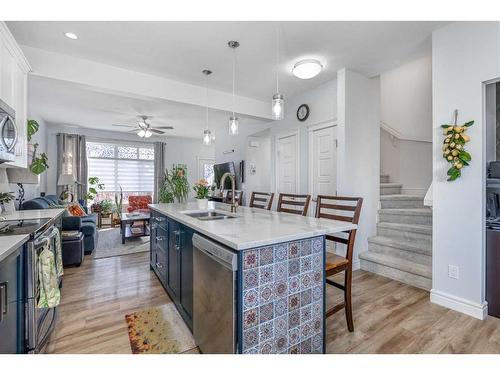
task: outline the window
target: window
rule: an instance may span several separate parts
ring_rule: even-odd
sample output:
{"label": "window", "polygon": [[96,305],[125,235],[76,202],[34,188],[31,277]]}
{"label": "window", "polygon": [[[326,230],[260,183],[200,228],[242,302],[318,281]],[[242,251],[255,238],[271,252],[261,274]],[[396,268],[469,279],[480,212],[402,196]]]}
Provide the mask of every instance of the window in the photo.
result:
{"label": "window", "polygon": [[99,192],[97,200],[110,199],[114,200],[115,193],[120,191],[120,187],[122,188],[124,197],[124,204],[128,204],[128,197],[131,195],[152,195],[154,183],[154,149],[152,145],[146,145],[122,144],[106,142],[87,142],[88,176],[94,176],[99,177],[100,181],[106,185],[104,191]]}
{"label": "window", "polygon": [[208,183],[211,186],[214,182],[214,168],[213,170],[214,163],[214,159],[208,158],[198,158],[198,179],[205,179]]}

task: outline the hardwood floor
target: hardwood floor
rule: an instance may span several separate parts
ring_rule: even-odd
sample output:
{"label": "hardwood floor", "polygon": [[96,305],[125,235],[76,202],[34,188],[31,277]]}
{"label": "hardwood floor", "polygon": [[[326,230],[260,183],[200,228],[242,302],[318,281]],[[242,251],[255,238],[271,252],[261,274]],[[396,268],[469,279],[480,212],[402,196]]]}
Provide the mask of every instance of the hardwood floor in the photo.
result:
{"label": "hardwood floor", "polygon": [[[364,271],[355,271],[353,275],[353,311],[355,332],[348,332],[343,311],[327,319],[327,353],[500,353],[500,319],[491,318],[481,321],[430,303],[428,292]],[[87,257],[81,268],[69,268],[65,270],[64,283],[57,327],[47,347],[48,353],[131,353],[124,316],[129,313],[151,307],[161,305],[170,301],[156,277],[149,269],[149,253],[141,253],[97,260]],[[327,287],[329,306],[341,297],[339,289]]]}
{"label": "hardwood floor", "polygon": [[[360,270],[353,273],[353,288],[352,292],[353,304],[354,332],[350,333],[347,329],[344,310],[327,319],[327,353],[496,353],[500,353],[500,319],[490,317],[482,321],[431,303],[428,292],[393,280]],[[329,305],[340,299],[342,291],[327,286],[327,300]],[[342,278],[334,278],[342,283]]]}

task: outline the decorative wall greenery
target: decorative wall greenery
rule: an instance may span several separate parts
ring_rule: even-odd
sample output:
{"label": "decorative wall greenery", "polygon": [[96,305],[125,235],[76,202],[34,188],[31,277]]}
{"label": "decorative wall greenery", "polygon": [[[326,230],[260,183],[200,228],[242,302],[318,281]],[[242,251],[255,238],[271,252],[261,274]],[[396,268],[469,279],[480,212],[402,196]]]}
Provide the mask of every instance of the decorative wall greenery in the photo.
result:
{"label": "decorative wall greenery", "polygon": [[88,191],[83,197],[85,200],[90,201],[94,200],[98,192],[98,190],[102,190],[106,187],[105,186],[104,184],[99,182],[99,178],[97,177],[89,177],[88,180]]}
{"label": "decorative wall greenery", "polygon": [[473,125],[474,121],[467,122],[460,126],[457,125],[458,111],[455,109],[454,116],[454,124],[452,125],[445,124],[440,126],[444,129],[443,132],[445,138],[443,142],[443,158],[452,165],[447,171],[448,181],[454,181],[461,176],[462,167],[468,166],[471,160],[471,156],[465,149],[465,144],[470,141],[470,137],[464,133]]}

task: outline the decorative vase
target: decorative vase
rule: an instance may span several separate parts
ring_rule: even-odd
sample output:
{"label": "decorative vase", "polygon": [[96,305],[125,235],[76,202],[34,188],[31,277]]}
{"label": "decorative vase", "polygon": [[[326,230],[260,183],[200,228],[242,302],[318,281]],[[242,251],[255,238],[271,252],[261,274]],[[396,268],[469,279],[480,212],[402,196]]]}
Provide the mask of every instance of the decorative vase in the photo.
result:
{"label": "decorative vase", "polygon": [[198,199],[198,198],[196,199],[198,207],[200,210],[204,210],[208,209],[208,199]]}

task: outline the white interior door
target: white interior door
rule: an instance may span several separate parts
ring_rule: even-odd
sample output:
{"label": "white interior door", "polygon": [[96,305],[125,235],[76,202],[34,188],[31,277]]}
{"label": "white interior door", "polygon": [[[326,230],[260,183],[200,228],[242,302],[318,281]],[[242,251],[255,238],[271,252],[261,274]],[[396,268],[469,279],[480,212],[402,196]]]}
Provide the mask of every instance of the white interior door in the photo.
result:
{"label": "white interior door", "polygon": [[298,149],[298,134],[294,134],[277,138],[277,166],[276,164],[277,171],[277,193],[287,193],[296,194],[298,188],[297,183],[298,169],[297,165]]}
{"label": "white interior door", "polygon": [[336,195],[337,186],[336,175],[337,151],[336,127],[330,126],[328,127],[310,131],[310,167],[311,171],[310,186],[309,190],[314,199],[318,195]]}

